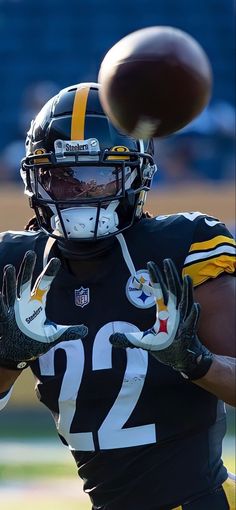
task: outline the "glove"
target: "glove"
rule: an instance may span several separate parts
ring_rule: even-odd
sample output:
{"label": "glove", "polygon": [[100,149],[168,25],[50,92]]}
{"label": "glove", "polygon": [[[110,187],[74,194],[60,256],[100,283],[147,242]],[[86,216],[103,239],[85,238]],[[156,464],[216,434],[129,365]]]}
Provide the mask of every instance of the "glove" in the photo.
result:
{"label": "glove", "polygon": [[129,333],[125,334],[121,333],[115,333],[110,336],[110,341],[114,347],[133,347],[141,348],[150,352],[158,361],[171,367],[181,373],[183,377],[193,380],[203,377],[208,371],[213,359],[213,355],[199,340],[196,333],[200,310],[200,305],[194,302],[192,279],[186,274],[181,285],[177,271],[174,264],[171,259],[165,259],[163,263],[166,283],[165,283],[160,270],[154,262],[149,262],[147,265],[152,285],[152,292],[156,298],[157,313],[155,325],[150,330],[143,332]]}
{"label": "glove", "polygon": [[72,340],[86,337],[88,330],[84,325],[73,326],[56,324],[48,320],[45,314],[46,300],[49,289],[60,267],[60,261],[56,258],[52,258],[39,276],[31,292],[32,277],[37,255],[32,251],[28,251],[25,255],[16,280],[15,266],[9,265],[5,266],[4,271],[2,293],[0,293],[0,366],[12,369],[21,370],[27,367],[30,363],[41,355],[45,353],[53,346],[62,341]]}

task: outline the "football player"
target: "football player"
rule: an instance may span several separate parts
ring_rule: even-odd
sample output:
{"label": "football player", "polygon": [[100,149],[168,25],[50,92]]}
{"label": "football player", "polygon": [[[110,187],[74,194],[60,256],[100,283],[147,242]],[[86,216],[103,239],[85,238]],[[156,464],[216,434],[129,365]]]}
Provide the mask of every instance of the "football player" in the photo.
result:
{"label": "football player", "polygon": [[142,209],[156,169],[153,157],[153,140],[137,140],[119,133],[104,114],[99,101],[99,86],[94,82],[67,87],[46,104],[31,125],[26,142],[26,157],[22,160],[21,174],[34,215],[23,232],[9,231],[1,234],[0,259],[2,278],[2,292],[0,302],[0,376],[1,408],[8,401],[13,383],[28,365],[37,379],[37,395],[54,415],[56,427],[62,442],[70,448],[94,510],[223,510],[235,508],[233,481],[222,461],[222,443],[226,427],[224,402],[235,405],[234,355],[235,351],[233,319],[235,315],[233,285],[234,262],[234,240],[224,224],[217,219],[199,212],[184,212],[166,216],[151,217]]}

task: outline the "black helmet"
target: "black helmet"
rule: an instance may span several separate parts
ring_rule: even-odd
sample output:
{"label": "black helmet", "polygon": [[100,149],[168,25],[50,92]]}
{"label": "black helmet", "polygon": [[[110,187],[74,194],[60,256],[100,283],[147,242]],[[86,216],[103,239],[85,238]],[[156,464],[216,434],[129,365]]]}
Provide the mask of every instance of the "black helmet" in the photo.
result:
{"label": "black helmet", "polygon": [[30,205],[34,210],[40,227],[52,237],[67,240],[80,241],[95,240],[113,236],[131,226],[135,220],[141,216],[146,196],[156,169],[153,159],[153,141],[138,140],[118,132],[104,113],[99,100],[99,85],[95,83],[82,83],[64,89],[46,103],[33,122],[26,138],[26,156],[22,161],[21,174],[25,184],[25,192],[30,198]]}

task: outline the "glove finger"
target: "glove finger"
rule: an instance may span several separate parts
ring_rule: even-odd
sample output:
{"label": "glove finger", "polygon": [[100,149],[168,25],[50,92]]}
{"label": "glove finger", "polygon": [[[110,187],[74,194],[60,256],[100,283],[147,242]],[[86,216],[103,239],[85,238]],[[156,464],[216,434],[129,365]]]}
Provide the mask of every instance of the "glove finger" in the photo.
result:
{"label": "glove finger", "polygon": [[193,303],[191,310],[185,322],[185,329],[189,331],[191,335],[197,332],[197,326],[200,314],[200,304],[198,303]]}
{"label": "glove finger", "polygon": [[125,348],[129,347],[134,348],[137,347],[131,343],[127,338],[125,334],[121,333],[113,333],[109,338],[110,343],[115,347],[121,348]]}
{"label": "glove finger", "polygon": [[55,345],[60,342],[65,341],[75,340],[78,339],[82,339],[86,337],[88,333],[88,329],[85,325],[81,324],[83,325],[72,326],[68,327],[57,340],[51,343],[51,345]]}
{"label": "glove finger", "polygon": [[3,284],[3,293],[5,298],[5,302],[8,307],[8,308],[14,306],[15,301],[16,297],[16,274],[15,267],[11,265],[7,265],[4,269]]}
{"label": "glove finger", "polygon": [[175,296],[176,296],[177,303],[175,304],[177,308],[179,304],[181,299],[182,293],[182,287],[178,273],[175,265],[172,260],[173,259],[167,258],[169,259],[164,259],[163,264],[166,279],[168,288],[171,293]]}
{"label": "glove finger", "polygon": [[32,298],[31,298],[40,300],[43,304],[44,304],[46,300],[47,294],[55,277],[59,270],[61,265],[60,260],[57,258],[52,258],[45,267],[37,279],[31,293]]}
{"label": "glove finger", "polygon": [[21,265],[20,268],[17,278],[17,295],[19,298],[22,294],[22,293],[27,291],[30,295],[31,283],[34,269],[36,261],[36,255],[34,251],[28,251],[25,255]]}
{"label": "glove finger", "polygon": [[10,264],[6,264],[8,265],[4,266],[3,272],[2,289],[2,294],[5,300],[7,299],[7,294],[6,277],[6,273],[9,267],[15,267]]}
{"label": "glove finger", "polygon": [[181,315],[184,321],[187,317],[188,317],[192,309],[194,303],[193,288],[192,280],[190,276],[186,275],[183,280],[183,287],[182,296],[180,304],[180,307]]}
{"label": "glove finger", "polygon": [[194,317],[193,325],[194,331],[197,331],[197,329],[199,318],[200,317],[201,307],[199,303],[194,303],[194,306],[193,304],[195,311],[195,319]]}
{"label": "glove finger", "polygon": [[0,323],[1,321],[3,322],[7,320],[7,309],[6,305],[4,301],[4,298],[2,293],[0,293]]}
{"label": "glove finger", "polygon": [[147,262],[147,267],[149,274],[151,282],[154,288],[156,288],[160,289],[160,298],[158,295],[158,299],[163,299],[164,304],[167,305],[168,301],[168,291],[166,286],[161,272],[157,265],[152,261]]}

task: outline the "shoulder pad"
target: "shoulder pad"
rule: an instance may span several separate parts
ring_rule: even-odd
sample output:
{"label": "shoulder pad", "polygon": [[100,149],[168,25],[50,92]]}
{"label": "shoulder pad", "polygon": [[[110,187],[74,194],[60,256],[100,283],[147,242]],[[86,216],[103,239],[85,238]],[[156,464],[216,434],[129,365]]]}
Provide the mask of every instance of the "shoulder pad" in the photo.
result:
{"label": "shoulder pad", "polygon": [[166,220],[170,222],[170,221],[174,221],[178,220],[179,221],[183,221],[187,220],[192,222],[196,222],[203,218],[208,218],[210,222],[211,221],[214,221],[214,224],[219,222],[219,220],[213,217],[201,212],[197,211],[193,212],[180,212],[172,214],[166,215],[159,215],[154,218],[158,221],[164,221]]}

